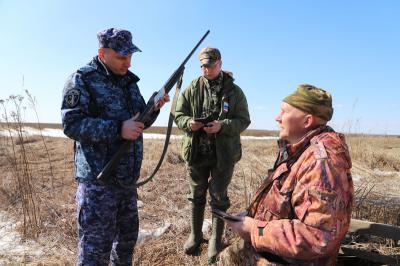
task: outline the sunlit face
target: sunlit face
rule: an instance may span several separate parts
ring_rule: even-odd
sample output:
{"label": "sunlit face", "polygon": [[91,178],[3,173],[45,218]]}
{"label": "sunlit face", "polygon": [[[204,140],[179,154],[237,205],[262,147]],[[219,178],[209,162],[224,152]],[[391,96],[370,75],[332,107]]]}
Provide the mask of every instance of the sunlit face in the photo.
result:
{"label": "sunlit face", "polygon": [[109,48],[100,48],[99,51],[99,56],[100,58],[113,73],[117,75],[125,75],[128,71],[129,67],[131,66],[131,62],[132,54],[130,54],[126,56],[124,56],[114,51],[113,49]]}
{"label": "sunlit face", "polygon": [[282,139],[287,141],[292,144],[297,142],[306,134],[309,129],[309,121],[307,118],[311,119],[311,116],[285,102],[281,103],[281,109],[279,115],[274,119],[279,123],[280,127],[279,137]]}
{"label": "sunlit face", "polygon": [[217,60],[216,63],[210,66],[208,65],[201,65],[201,69],[204,77],[205,77],[209,80],[213,80],[218,77],[219,73],[220,74],[222,62],[221,60]]}

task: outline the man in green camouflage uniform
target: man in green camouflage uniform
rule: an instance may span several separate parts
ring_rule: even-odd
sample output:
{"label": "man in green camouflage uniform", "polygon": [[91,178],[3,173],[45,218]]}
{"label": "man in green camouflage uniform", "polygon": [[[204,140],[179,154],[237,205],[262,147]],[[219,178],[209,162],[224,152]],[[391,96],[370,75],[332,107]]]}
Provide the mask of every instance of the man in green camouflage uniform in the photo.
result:
{"label": "man in green camouflage uniform", "polygon": [[[242,152],[241,153],[240,133],[246,129],[250,123],[247,101],[243,92],[233,81],[232,74],[221,70],[222,61],[218,48],[203,48],[199,55],[203,76],[193,80],[189,86],[180,97],[176,105],[175,121],[177,125],[185,134],[182,145],[182,155],[186,163],[190,188],[188,198],[192,205],[191,228],[191,233],[184,246],[185,253],[190,254],[196,253],[203,239],[202,232],[202,226],[206,201],[207,188],[211,198],[210,203],[211,207],[226,211],[229,207],[230,203],[227,191],[233,172],[234,164],[240,160]],[[223,220],[213,216],[212,221],[212,233],[208,248],[208,257],[209,263],[214,263],[221,248],[221,243],[224,226]],[[195,118],[203,118],[208,117],[207,121],[200,121]]]}

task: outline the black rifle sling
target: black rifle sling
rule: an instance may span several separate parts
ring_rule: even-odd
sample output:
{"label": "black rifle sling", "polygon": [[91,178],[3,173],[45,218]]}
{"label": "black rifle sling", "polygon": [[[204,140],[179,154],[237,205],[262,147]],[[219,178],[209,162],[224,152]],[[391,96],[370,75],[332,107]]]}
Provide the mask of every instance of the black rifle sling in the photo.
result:
{"label": "black rifle sling", "polygon": [[169,118],[167,131],[163,149],[162,154],[157,165],[156,166],[151,175],[144,180],[136,183],[136,187],[139,187],[147,183],[153,179],[155,175],[158,171],[161,166],[168,148],[171,133],[172,129],[172,125],[174,120],[176,103],[179,96],[182,83],[183,71],[176,85],[176,89],[171,107]]}

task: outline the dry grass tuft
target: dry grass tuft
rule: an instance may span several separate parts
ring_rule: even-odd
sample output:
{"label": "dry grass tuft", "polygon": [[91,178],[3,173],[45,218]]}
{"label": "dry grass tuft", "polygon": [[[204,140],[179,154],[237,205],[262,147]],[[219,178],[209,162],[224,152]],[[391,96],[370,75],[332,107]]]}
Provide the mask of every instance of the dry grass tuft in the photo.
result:
{"label": "dry grass tuft", "polygon": [[351,153],[351,157],[353,161],[358,162],[370,169],[377,169],[389,171],[400,171],[399,157],[400,151],[400,138],[397,136],[378,136],[360,135],[355,136],[351,136],[347,138],[348,143]]}

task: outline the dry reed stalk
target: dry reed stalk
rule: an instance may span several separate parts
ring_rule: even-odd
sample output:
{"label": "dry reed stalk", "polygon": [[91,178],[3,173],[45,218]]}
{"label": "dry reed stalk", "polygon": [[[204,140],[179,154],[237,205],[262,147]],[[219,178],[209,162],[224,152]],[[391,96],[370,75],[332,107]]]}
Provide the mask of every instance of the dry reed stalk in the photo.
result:
{"label": "dry reed stalk", "polygon": [[[40,218],[40,209],[36,202],[36,197],[32,183],[32,178],[30,166],[28,158],[27,149],[25,145],[25,138],[23,130],[23,125],[21,112],[23,97],[21,96],[15,96],[13,95],[9,97],[9,101],[14,105],[14,110],[9,113],[3,100],[2,102],[3,110],[4,110],[3,117],[6,122],[7,128],[9,134],[12,150],[10,162],[11,162],[13,175],[15,181],[18,194],[22,205],[23,221],[23,227],[22,229],[24,238],[36,238],[39,232]],[[12,132],[16,132],[17,136],[15,142]],[[12,119],[12,124],[10,121],[9,114]]]}
{"label": "dry reed stalk", "polygon": [[246,180],[246,176],[243,169],[242,169],[241,173],[242,173],[243,180],[243,184],[244,192],[243,190],[244,196],[244,204],[245,206],[249,206],[250,202],[250,200],[248,196],[247,185]]}
{"label": "dry reed stalk", "polygon": [[25,90],[25,91],[28,96],[28,100],[31,106],[31,108],[34,112],[36,117],[37,122],[37,126],[39,130],[42,141],[43,144],[45,149],[48,161],[49,171],[50,169],[51,182],[51,186],[54,192],[54,180],[53,165],[52,165],[50,153],[43,135],[42,130],[40,123],[40,122],[36,107],[36,99],[30,94],[28,90]]}

